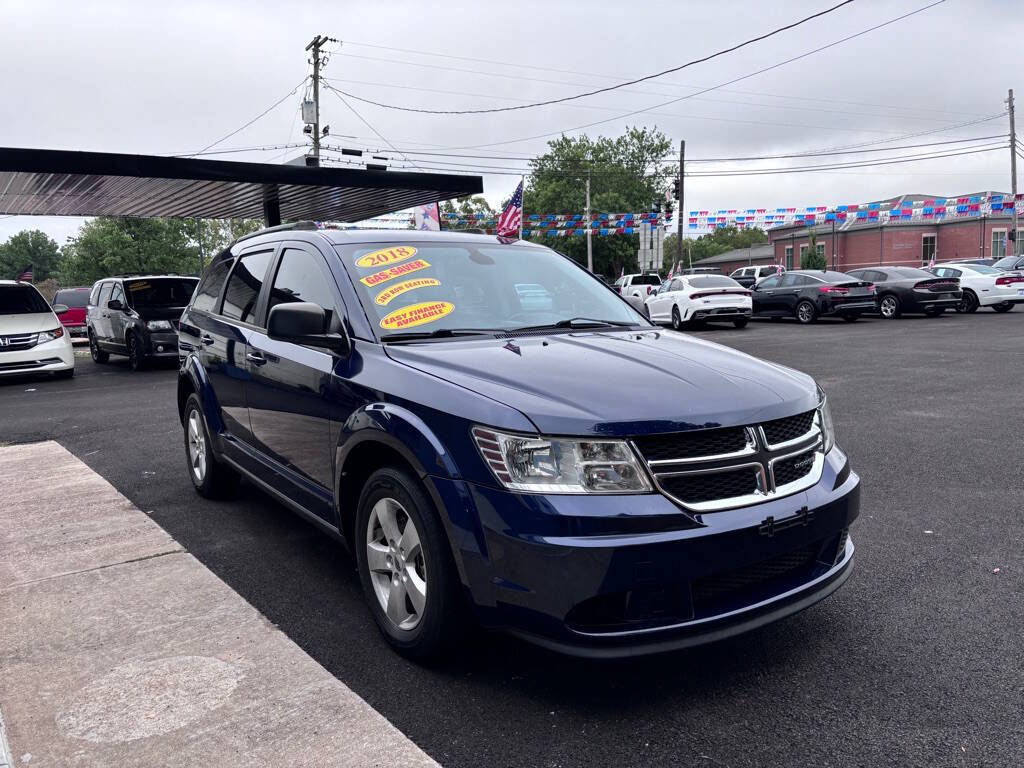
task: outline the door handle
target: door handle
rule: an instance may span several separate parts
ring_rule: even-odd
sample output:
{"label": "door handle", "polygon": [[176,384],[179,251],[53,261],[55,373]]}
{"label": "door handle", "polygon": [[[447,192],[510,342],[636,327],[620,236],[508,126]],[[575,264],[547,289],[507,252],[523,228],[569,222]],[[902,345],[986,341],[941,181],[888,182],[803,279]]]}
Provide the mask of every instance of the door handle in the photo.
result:
{"label": "door handle", "polygon": [[213,337],[208,334],[203,334],[200,338],[202,343],[207,346],[212,345],[214,341]]}
{"label": "door handle", "polygon": [[260,353],[256,352],[251,352],[246,355],[247,360],[255,365],[260,366],[264,365],[268,361]]}

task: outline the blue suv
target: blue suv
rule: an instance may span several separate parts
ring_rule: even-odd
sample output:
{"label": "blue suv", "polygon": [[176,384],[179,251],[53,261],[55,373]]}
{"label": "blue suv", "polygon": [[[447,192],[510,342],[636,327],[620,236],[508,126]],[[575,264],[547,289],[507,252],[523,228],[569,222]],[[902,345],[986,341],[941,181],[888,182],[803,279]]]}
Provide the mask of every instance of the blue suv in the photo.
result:
{"label": "blue suv", "polygon": [[242,476],[351,549],[370,611],[388,642],[408,656],[423,658],[448,650],[464,636],[467,621],[507,630],[553,650],[593,657],[613,657],[688,647],[742,632],[804,609],[838,589],[850,575],[854,548],[847,531],[859,511],[859,479],[836,442],[826,397],[809,376],[715,344],[655,327],[608,287],[569,259],[538,245],[449,232],[331,230],[298,223],[246,236],[212,260],[180,321],[178,402],[191,481],[202,496],[226,495]]}

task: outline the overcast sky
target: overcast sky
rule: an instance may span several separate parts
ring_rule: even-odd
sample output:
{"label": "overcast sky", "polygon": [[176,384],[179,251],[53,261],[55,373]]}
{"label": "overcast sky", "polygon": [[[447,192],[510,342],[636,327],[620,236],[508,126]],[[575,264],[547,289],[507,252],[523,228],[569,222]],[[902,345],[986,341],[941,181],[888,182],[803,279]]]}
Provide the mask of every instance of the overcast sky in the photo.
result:
{"label": "overcast sky", "polygon": [[[257,0],[186,3],[0,0],[0,65],[5,73],[0,106],[0,145],[158,154],[196,152],[239,127],[290,92],[308,71],[304,46],[318,32],[344,41],[323,72],[339,88],[375,101],[438,109],[488,108],[564,96],[681,64],[832,6],[839,0],[779,0],[775,2],[476,2],[265,2]],[[948,0],[928,10],[839,45],[692,99],[587,129],[588,134],[618,135],[627,125],[657,126],[677,144],[685,137],[688,158],[778,154],[872,142],[939,129],[1002,112],[1007,91],[1023,68],[1024,17],[1016,0]],[[443,158],[444,162],[521,167],[521,158],[544,150],[546,139],[511,141],[616,117],[752,73],[924,6],[931,0],[857,0],[839,11],[742,50],[644,84],[556,106],[496,114],[440,116],[405,113],[352,102],[364,119],[398,148],[486,155],[501,159]],[[687,179],[685,210],[854,203],[906,193],[952,194],[1009,187],[1008,149],[995,152],[877,168],[754,177]],[[254,124],[218,145],[218,149],[301,142],[300,90]],[[387,148],[332,92],[321,95],[323,123],[330,125],[336,144],[367,149]],[[23,228],[42,228],[61,243],[77,230],[79,220],[32,217],[0,218],[0,241]],[[898,145],[1006,133],[1004,118],[891,143]],[[518,177],[484,173],[485,192],[494,204],[510,193]],[[693,170],[809,165],[818,162],[802,159],[692,166]],[[212,156],[280,163],[301,149]]]}

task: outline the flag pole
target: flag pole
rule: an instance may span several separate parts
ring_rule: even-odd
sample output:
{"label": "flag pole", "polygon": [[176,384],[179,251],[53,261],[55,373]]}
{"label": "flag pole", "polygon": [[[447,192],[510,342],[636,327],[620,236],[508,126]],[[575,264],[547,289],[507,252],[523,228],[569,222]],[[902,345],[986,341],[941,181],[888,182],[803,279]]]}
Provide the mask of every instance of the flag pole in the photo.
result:
{"label": "flag pole", "polygon": [[525,217],[525,174],[521,176],[521,184],[523,191],[522,204],[519,228],[519,240],[523,240],[523,221]]}

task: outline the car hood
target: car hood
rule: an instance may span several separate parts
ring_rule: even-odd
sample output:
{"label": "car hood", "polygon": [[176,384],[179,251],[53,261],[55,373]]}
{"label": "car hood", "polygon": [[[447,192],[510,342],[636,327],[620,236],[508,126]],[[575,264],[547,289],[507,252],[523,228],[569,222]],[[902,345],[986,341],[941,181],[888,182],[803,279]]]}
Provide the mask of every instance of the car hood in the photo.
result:
{"label": "car hood", "polygon": [[817,403],[817,384],[807,375],[710,342],[667,331],[585,332],[505,340],[486,339],[386,345],[387,354],[394,360],[459,385],[519,410],[544,434],[624,436],[756,423],[811,410]]}
{"label": "car hood", "polygon": [[0,335],[16,334],[52,330],[59,325],[56,315],[51,312],[42,312],[40,313],[14,314],[0,314]]}

